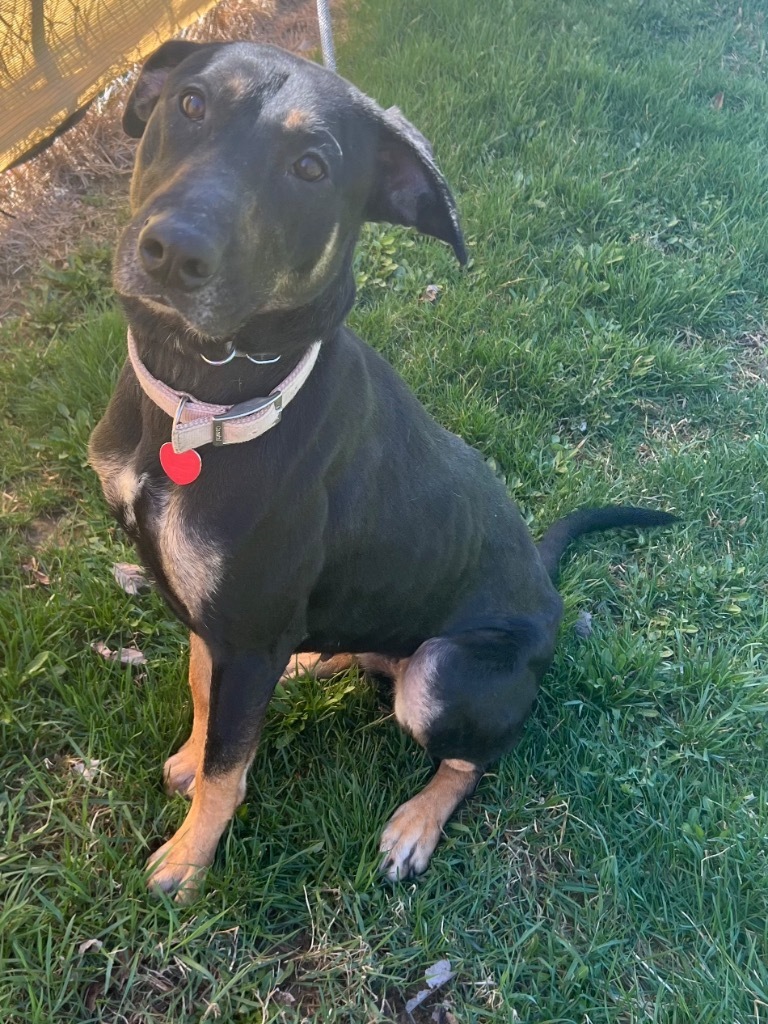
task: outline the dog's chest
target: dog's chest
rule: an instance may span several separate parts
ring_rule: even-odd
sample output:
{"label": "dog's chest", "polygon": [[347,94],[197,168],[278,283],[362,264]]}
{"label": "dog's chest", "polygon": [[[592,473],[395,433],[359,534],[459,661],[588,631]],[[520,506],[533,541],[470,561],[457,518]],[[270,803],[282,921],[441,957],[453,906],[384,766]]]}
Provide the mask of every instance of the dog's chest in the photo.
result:
{"label": "dog's chest", "polygon": [[[191,517],[185,507],[186,496],[183,489],[172,484],[153,496],[146,504],[148,512],[137,525],[143,540],[152,544],[166,580],[173,592],[188,610],[194,619],[200,618],[203,609],[216,591],[221,580],[224,559],[221,547],[199,529],[191,526]],[[140,501],[136,506],[137,512],[144,506]]]}
{"label": "dog's chest", "polygon": [[203,608],[215,592],[221,579],[224,558],[221,548],[198,527],[192,525],[193,518],[187,505],[189,498],[182,488],[170,482],[159,484],[145,473],[138,473],[131,462],[92,459],[100,478],[106,499],[124,528],[136,541],[153,568],[193,618],[198,618]]}

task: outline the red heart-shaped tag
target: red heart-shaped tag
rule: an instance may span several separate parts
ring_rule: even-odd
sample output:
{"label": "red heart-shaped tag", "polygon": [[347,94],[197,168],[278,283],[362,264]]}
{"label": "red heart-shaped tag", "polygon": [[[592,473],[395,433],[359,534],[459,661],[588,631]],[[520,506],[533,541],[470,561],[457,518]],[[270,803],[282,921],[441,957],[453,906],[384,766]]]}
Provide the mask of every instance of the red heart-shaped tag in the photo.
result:
{"label": "red heart-shaped tag", "polygon": [[201,474],[201,458],[198,452],[194,449],[179,453],[175,451],[171,442],[165,442],[158,453],[162,467],[169,478],[178,485],[185,485],[191,483]]}

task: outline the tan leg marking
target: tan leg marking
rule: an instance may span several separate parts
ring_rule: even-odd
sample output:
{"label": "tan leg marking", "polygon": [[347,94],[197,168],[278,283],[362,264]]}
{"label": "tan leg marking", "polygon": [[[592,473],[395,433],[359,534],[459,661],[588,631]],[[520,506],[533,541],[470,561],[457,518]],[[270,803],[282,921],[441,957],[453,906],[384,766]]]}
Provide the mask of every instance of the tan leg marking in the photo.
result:
{"label": "tan leg marking", "polygon": [[401,677],[405,670],[409,659],[402,659],[371,653],[359,655],[359,663],[364,672],[371,674],[384,676],[394,681]]}
{"label": "tan leg marking", "polygon": [[456,759],[446,759],[441,762],[435,775],[421,792],[398,808],[383,831],[380,848],[384,855],[380,870],[391,880],[405,879],[423,872],[428,865],[431,856],[439,841],[443,827],[461,801],[472,793],[483,773],[483,769],[471,763]]}
{"label": "tan leg marking", "polygon": [[196,634],[190,633],[189,683],[193,702],[193,724],[190,736],[178,751],[165,762],[163,773],[165,790],[169,796],[177,793],[191,798],[194,792],[196,772],[203,756],[207,727],[212,666],[209,652],[203,641]]}
{"label": "tan leg marking", "polygon": [[317,678],[322,679],[347,671],[355,665],[356,661],[354,655],[340,654],[323,659],[320,654],[313,652],[303,652],[293,655],[282,675],[283,679],[298,677],[307,674],[313,675]]}
{"label": "tan leg marking", "polygon": [[395,672],[395,696],[394,709],[397,722],[424,747],[427,743],[430,727],[443,708],[434,691],[441,660],[445,657],[448,649],[446,641],[439,638],[434,638],[424,642],[411,657],[398,663]]}
{"label": "tan leg marking", "polygon": [[202,765],[197,769],[191,807],[185,821],[175,835],[149,858],[147,866],[150,871],[148,882],[150,888],[169,893],[176,893],[176,902],[186,902],[196,894],[200,886],[206,869],[212,862],[219,839],[245,795],[247,771],[251,760],[227,773],[210,777],[203,774]]}

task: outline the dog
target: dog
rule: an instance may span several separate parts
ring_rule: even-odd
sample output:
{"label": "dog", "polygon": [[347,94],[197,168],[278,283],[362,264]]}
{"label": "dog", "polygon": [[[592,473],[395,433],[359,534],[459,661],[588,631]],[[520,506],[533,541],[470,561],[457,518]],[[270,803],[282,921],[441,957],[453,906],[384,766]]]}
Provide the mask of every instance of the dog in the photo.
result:
{"label": "dog", "polygon": [[415,228],[450,245],[461,264],[467,257],[453,197],[425,139],[396,108],[384,110],[346,81],[314,63],[262,44],[170,41],[148,58],[126,104],[123,128],[140,141],[130,189],[131,219],[117,245],[113,279],[128,320],[129,355],[109,404],[90,441],[89,456],[110,507],[134,543],[167,603],[191,633],[189,679],[195,716],[190,737],[163,767],[166,790],[192,798],[184,825],[148,861],[148,884],[183,901],[195,893],[245,789],[268,703],[291,658],[325,676],[354,663],[394,679],[394,717],[439,764],[429,784],[394,813],[381,838],[382,871],[393,880],[424,872],[447,820],[490,765],[516,744],[552,655],[563,607],[553,582],[559,558],[575,536],[611,527],[665,525],[675,519],[666,513],[619,507],[581,510],[556,523],[536,546],[504,486],[477,452],[435,423],[388,364],[343,324],[354,298],[353,252],[364,221],[386,221]]}

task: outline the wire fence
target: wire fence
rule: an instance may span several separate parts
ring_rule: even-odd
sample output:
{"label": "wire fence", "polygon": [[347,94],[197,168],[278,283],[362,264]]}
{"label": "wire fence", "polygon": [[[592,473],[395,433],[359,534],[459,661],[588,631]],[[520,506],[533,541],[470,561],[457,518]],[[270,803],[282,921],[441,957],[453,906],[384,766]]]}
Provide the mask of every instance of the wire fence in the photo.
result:
{"label": "wire fence", "polygon": [[177,34],[210,7],[216,0],[0,0],[0,171],[43,147],[57,132],[73,123],[105,85],[167,38]]}

